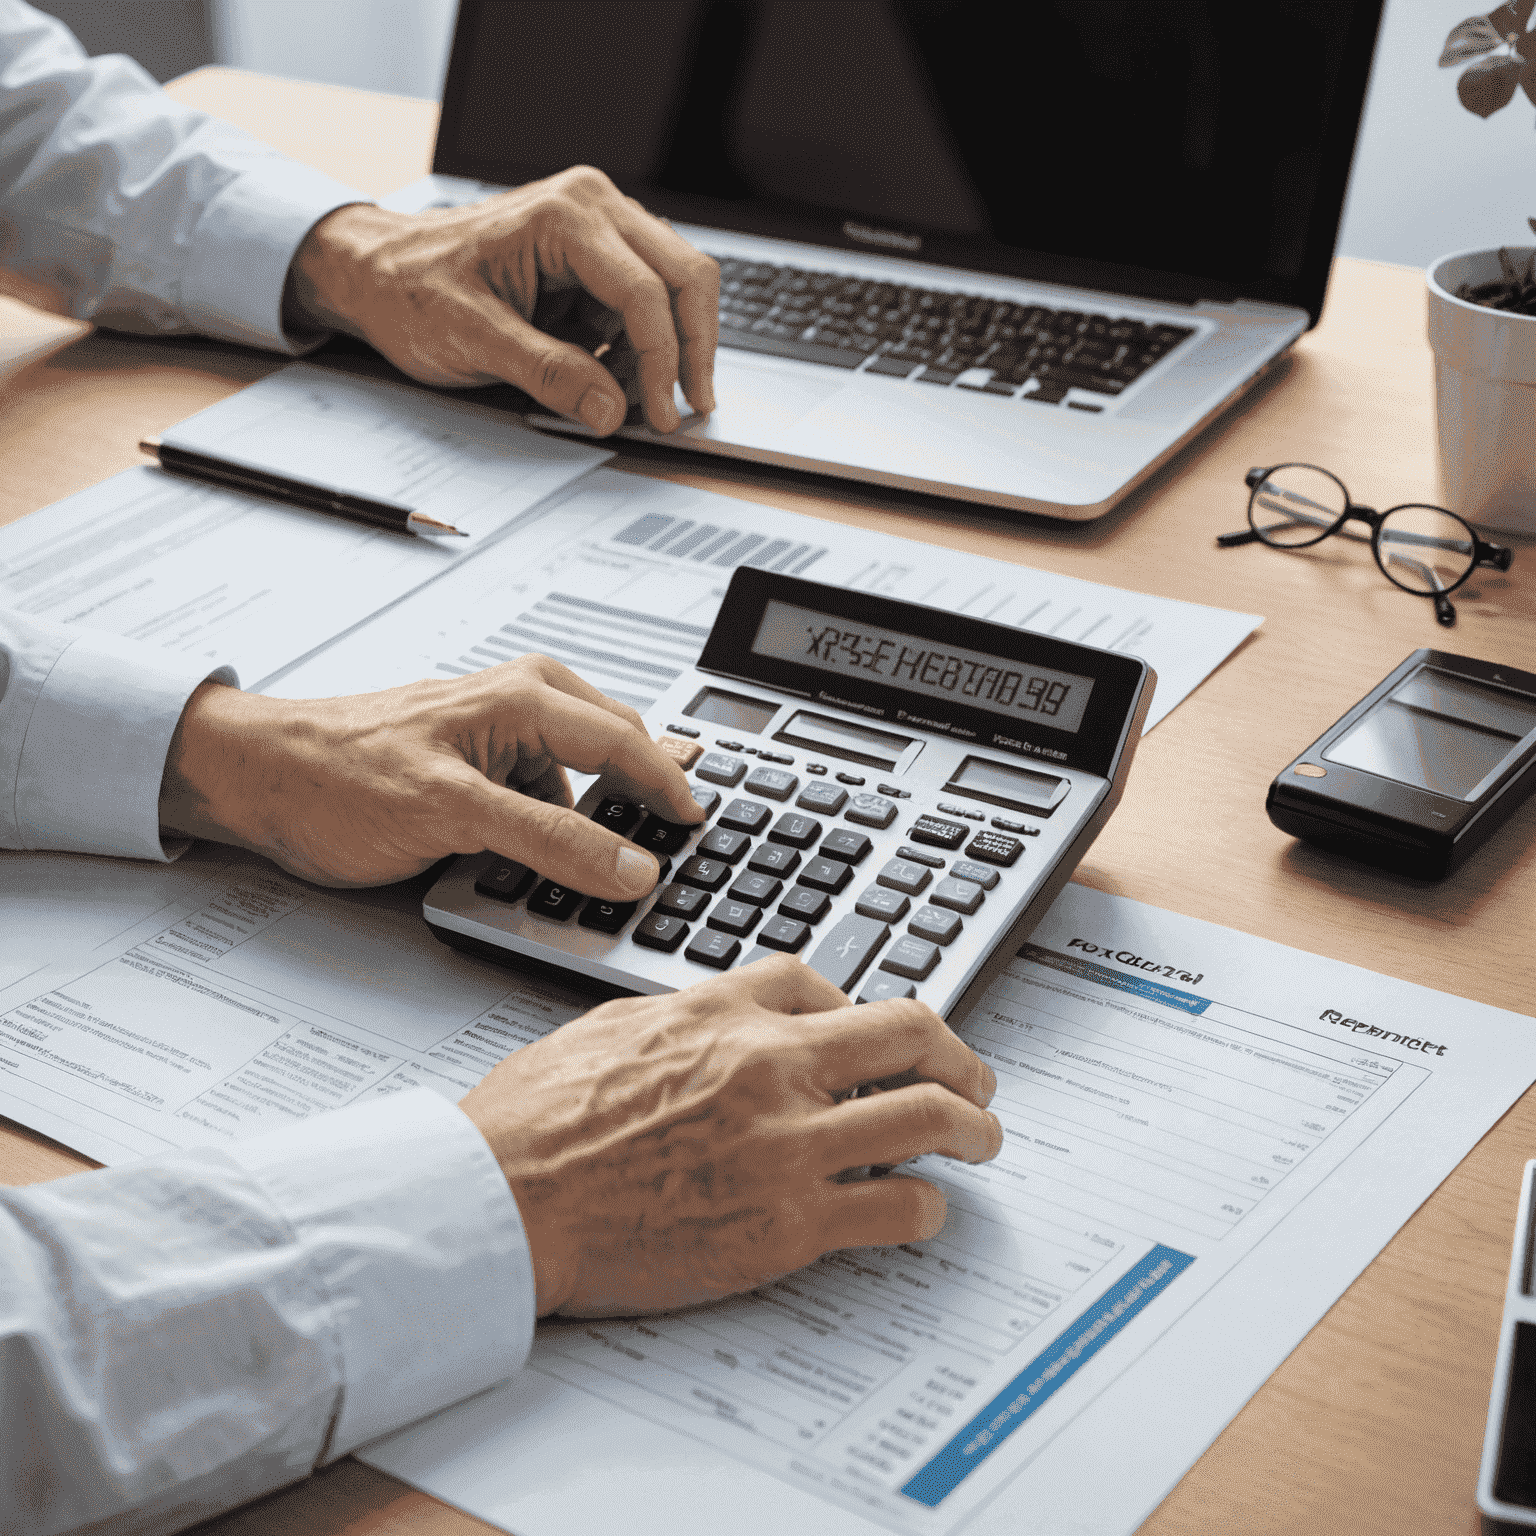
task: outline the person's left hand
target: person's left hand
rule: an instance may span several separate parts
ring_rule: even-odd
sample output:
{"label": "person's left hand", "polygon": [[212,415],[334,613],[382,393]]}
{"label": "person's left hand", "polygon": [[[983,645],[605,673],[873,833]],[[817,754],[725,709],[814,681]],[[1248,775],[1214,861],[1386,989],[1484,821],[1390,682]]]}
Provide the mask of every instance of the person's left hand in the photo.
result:
{"label": "person's left hand", "polygon": [[532,324],[539,296],[578,287],[619,315],[637,360],[639,390],[647,423],[666,433],[681,424],[672,393],[677,381],[696,412],[714,409],[712,374],[718,331],[719,267],[592,167],[578,167],[468,206],[409,215],[361,204],[342,207],[320,221],[301,244],[290,269],[284,314],[295,324],[340,330],[366,341],[402,370],[425,384],[457,386],[510,382],[553,411],[578,420],[601,436],[618,429],[627,414],[623,387],[589,351],[542,333]]}

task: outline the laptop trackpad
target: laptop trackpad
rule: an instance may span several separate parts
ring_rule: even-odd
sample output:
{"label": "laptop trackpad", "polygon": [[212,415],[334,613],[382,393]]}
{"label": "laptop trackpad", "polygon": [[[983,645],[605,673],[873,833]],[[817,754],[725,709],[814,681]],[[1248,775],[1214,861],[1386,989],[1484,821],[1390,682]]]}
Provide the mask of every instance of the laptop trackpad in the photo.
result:
{"label": "laptop trackpad", "polygon": [[683,429],[686,435],[734,440],[746,436],[751,440],[792,426],[842,389],[846,381],[839,371],[827,370],[827,379],[808,376],[808,371],[761,367],[742,361],[725,348],[716,357],[715,389],[717,409],[707,420]]}

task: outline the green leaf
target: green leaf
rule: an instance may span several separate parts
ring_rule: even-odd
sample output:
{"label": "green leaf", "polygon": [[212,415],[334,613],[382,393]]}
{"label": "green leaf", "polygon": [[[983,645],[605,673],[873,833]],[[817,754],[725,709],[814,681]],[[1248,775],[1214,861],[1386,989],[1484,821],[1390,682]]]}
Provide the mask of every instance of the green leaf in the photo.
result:
{"label": "green leaf", "polygon": [[1525,67],[1522,61],[1507,57],[1478,59],[1460,77],[1457,84],[1458,97],[1468,110],[1485,119],[1508,104],[1512,98]]}
{"label": "green leaf", "polygon": [[1485,15],[1468,18],[1452,29],[1447,38],[1439,63],[1440,68],[1449,67],[1487,53],[1503,44],[1504,39]]}

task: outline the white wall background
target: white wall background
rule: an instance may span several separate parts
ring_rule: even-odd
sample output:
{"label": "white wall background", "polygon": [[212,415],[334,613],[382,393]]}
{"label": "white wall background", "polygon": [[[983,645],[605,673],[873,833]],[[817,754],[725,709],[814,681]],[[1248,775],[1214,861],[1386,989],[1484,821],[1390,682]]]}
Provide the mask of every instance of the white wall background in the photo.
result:
{"label": "white wall background", "polygon": [[[1536,216],[1536,108],[1519,91],[1511,104],[1486,121],[1462,108],[1454,90],[1459,69],[1441,70],[1435,65],[1447,31],[1476,7],[1491,8],[1492,0],[1388,0],[1339,243],[1343,254],[1418,266],[1454,249],[1531,242],[1526,215]],[[211,0],[215,46],[223,63],[275,74],[421,97],[440,96],[456,0]]]}

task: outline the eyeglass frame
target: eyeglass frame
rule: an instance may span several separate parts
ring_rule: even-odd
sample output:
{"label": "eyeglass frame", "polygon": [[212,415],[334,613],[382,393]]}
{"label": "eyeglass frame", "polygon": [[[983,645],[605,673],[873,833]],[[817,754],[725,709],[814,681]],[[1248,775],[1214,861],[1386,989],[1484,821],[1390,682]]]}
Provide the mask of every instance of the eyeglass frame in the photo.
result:
{"label": "eyeglass frame", "polygon": [[[1430,503],[1402,503],[1381,511],[1354,502],[1341,478],[1318,465],[1293,460],[1266,467],[1252,467],[1243,478],[1250,491],[1247,513],[1250,528],[1217,536],[1217,547],[1234,547],[1257,541],[1276,549],[1308,549],[1343,530],[1347,522],[1360,521],[1372,528],[1370,543],[1375,564],[1387,580],[1410,594],[1434,599],[1437,622],[1448,628],[1456,623],[1456,612],[1448,596],[1464,584],[1479,568],[1490,568],[1505,572],[1511,568],[1513,550],[1484,541],[1464,518],[1446,508]],[[1460,523],[1470,533],[1474,556],[1467,570],[1457,580],[1430,593],[1410,588],[1391,574],[1380,553],[1381,528],[1393,513],[1417,507],[1441,513]],[[1253,517],[1255,500],[1268,477],[1285,468],[1309,469],[1326,476],[1339,487],[1346,505],[1335,521],[1312,538],[1296,544],[1272,543],[1259,532]]]}

